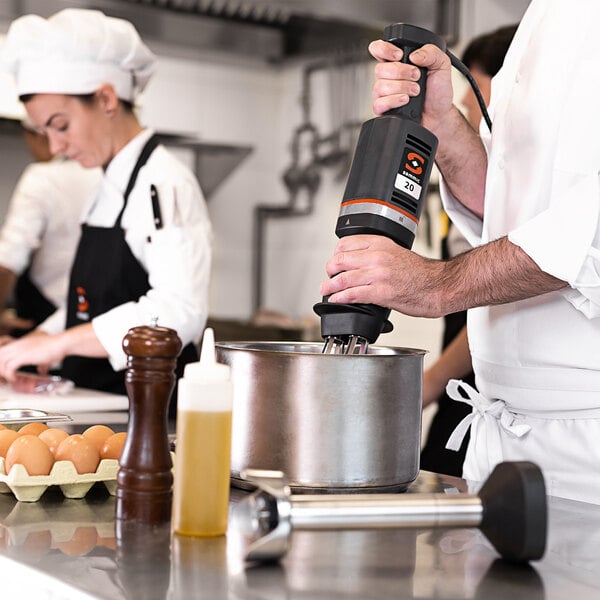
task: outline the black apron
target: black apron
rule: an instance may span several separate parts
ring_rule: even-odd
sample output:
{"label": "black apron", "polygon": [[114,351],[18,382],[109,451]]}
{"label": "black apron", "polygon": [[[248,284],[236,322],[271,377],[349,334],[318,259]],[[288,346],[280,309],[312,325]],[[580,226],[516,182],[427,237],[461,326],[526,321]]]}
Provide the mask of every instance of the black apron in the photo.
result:
{"label": "black apron", "polygon": [[[121,226],[121,219],[140,170],[159,143],[154,135],[146,143],[134,167],[124,194],[123,206],[113,227],[99,227],[82,224],[81,236],[71,272],[68,295],[66,328],[89,322],[94,318],[126,302],[136,301],[150,289],[147,272],[132,253],[125,239],[125,233]],[[114,371],[108,359],[77,356],[66,356],[62,366],[62,375],[74,381],[77,386],[119,394],[126,394],[124,378],[125,370]],[[195,344],[191,343],[184,347],[178,359],[176,373],[177,378],[182,377],[185,364],[199,359]],[[171,402],[170,415],[174,414],[175,402]]]}
{"label": "black apron", "polygon": [[48,318],[56,310],[56,306],[44,296],[37,286],[32,282],[30,274],[30,266],[17,278],[14,292],[16,313],[18,317],[33,321],[33,325],[30,329],[17,330],[10,334],[16,337],[20,337],[33,329]]}

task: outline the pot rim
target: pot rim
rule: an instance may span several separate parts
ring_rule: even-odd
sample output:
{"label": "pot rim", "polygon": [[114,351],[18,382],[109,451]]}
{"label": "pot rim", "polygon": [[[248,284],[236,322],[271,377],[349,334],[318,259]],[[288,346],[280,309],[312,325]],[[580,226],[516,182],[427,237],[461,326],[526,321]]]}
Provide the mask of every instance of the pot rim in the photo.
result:
{"label": "pot rim", "polygon": [[[382,346],[374,345],[369,346],[369,350],[374,349],[379,351],[365,354],[354,354],[350,355],[334,354],[322,354],[323,342],[306,341],[220,341],[215,343],[215,348],[220,348],[225,350],[244,351],[249,351],[261,353],[274,352],[278,355],[305,356],[319,355],[325,357],[345,358],[349,357],[354,358],[367,358],[375,356],[422,356],[430,352],[427,350],[414,348]],[[314,352],[309,351],[303,352],[294,351],[293,349],[276,349],[277,347],[286,348],[295,346],[311,348],[315,348]]]}

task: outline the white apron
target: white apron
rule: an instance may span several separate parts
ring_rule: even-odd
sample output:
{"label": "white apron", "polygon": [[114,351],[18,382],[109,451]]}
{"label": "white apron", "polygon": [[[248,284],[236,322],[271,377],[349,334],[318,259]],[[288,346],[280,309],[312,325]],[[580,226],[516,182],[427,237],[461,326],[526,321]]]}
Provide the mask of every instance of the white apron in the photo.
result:
{"label": "white apron", "polygon": [[600,409],[557,410],[535,411],[506,404],[503,400],[492,400],[485,397],[469,385],[459,380],[451,380],[447,387],[447,394],[455,400],[469,403],[474,411],[460,422],[445,446],[451,450],[458,450],[467,430],[471,427],[471,434],[463,469],[463,477],[468,480],[471,488],[476,488],[486,480],[495,466],[500,462],[526,460],[536,463],[543,471],[547,493],[551,495],[586,502],[600,504]]}

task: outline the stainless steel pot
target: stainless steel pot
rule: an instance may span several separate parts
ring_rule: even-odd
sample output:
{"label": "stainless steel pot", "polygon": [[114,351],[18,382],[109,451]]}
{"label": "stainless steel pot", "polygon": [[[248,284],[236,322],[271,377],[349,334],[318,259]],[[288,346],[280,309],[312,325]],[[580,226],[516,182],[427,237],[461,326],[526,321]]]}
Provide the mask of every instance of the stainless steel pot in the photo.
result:
{"label": "stainless steel pot", "polygon": [[406,348],[370,347],[367,355],[337,355],[321,353],[322,344],[293,342],[228,342],[215,344],[218,360],[231,366],[234,392],[231,470],[234,483],[240,487],[248,486],[239,476],[246,467],[284,471],[295,491],[402,491],[416,478],[419,468],[423,358],[426,351]]}

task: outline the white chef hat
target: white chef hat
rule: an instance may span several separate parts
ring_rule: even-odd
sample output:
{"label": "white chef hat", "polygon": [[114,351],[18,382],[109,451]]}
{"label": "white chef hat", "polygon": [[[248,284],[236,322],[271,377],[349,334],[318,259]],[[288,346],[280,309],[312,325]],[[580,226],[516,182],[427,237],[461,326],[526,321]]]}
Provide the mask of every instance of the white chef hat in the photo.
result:
{"label": "white chef hat", "polygon": [[10,27],[2,50],[2,59],[5,65],[15,76],[18,95],[41,93],[82,94],[94,93],[103,83],[112,83],[119,98],[128,101],[134,101],[138,94],[144,89],[154,70],[155,56],[143,42],[132,24],[125,20],[106,16],[100,10],[74,9],[65,9],[46,19],[36,15],[27,15],[14,20]]}

